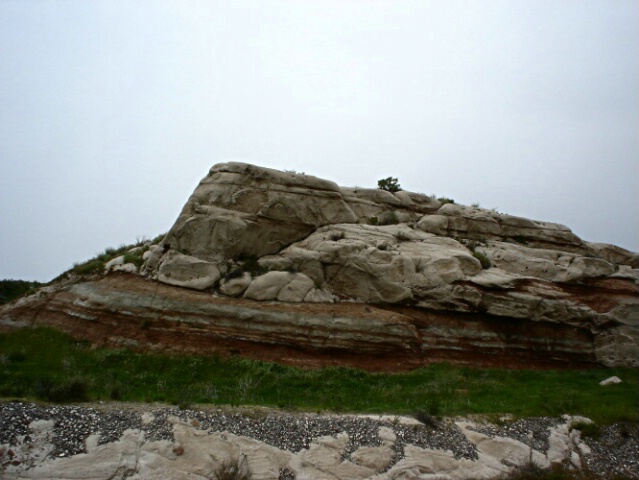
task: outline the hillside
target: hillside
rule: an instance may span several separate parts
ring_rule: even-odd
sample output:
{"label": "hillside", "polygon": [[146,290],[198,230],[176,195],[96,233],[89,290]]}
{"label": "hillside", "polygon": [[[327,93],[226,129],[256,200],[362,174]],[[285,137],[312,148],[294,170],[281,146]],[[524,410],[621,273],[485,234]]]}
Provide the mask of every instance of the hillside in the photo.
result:
{"label": "hillside", "polygon": [[404,370],[442,360],[471,364],[517,367],[639,366],[639,255],[615,246],[585,242],[563,225],[522,218],[409,192],[339,187],[331,181],[239,163],[214,165],[192,194],[171,230],[161,239],[117,251],[75,268],[35,294],[0,308],[0,325],[4,330],[29,325],[50,326],[96,343],[140,348],[243,355],[303,365],[345,364],[376,370]]}

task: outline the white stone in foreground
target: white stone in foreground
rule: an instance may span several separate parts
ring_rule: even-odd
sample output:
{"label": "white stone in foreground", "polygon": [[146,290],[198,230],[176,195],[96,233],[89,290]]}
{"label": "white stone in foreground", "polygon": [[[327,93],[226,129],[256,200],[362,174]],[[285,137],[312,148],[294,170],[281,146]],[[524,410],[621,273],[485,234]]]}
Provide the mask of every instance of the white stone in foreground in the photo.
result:
{"label": "white stone in foreground", "polygon": [[600,382],[601,387],[602,386],[605,386],[622,383],[622,381],[619,377],[615,376],[613,376]]}
{"label": "white stone in foreground", "polygon": [[[451,451],[423,448],[409,444],[405,446],[405,456],[389,469],[396,438],[391,426],[379,426],[379,435],[383,445],[361,447],[351,454],[349,459],[344,459],[344,454],[349,444],[349,435],[345,432],[315,439],[307,449],[294,453],[274,447],[257,440],[224,432],[206,432],[176,418],[171,418],[175,442],[146,440],[142,431],[130,429],[125,431],[119,441],[101,445],[97,444],[97,434],[87,438],[87,453],[65,458],[51,457],[53,421],[32,421],[30,439],[21,438],[18,446],[0,445],[6,451],[13,449],[15,462],[5,466],[2,479],[11,480],[70,480],[104,480],[116,478],[128,478],[132,480],[179,480],[187,478],[201,480],[212,478],[214,471],[225,462],[244,463],[255,480],[279,478],[279,471],[285,468],[294,473],[297,479],[318,480],[343,479],[372,480],[426,479],[431,478],[457,480],[472,478],[491,479],[512,471],[515,467],[531,461],[545,468],[552,463],[570,461],[575,468],[581,468],[581,455],[589,453],[589,448],[580,440],[578,431],[570,428],[576,418],[566,417],[566,423],[550,429],[550,448],[546,455],[514,439],[502,437],[491,437],[472,430],[475,425],[467,421],[457,421],[456,426],[477,449],[479,460],[457,459]],[[151,421],[153,416],[145,412],[141,417],[144,422]]]}

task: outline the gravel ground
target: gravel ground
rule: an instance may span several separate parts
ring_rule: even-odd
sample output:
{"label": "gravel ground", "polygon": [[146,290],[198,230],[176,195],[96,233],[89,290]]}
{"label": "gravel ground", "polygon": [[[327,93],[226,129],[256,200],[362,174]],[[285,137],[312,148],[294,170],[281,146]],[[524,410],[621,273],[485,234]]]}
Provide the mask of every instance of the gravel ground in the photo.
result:
{"label": "gravel ground", "polygon": [[497,436],[513,438],[545,454],[547,453],[549,446],[549,429],[563,423],[560,418],[536,417],[532,417],[505,423],[501,425],[487,424],[478,426],[472,429],[478,432],[492,437]]}
{"label": "gravel ground", "polygon": [[[361,446],[376,446],[382,444],[377,432],[380,425],[392,428],[397,438],[392,465],[403,458],[404,446],[408,444],[452,451],[457,458],[477,459],[477,454],[474,447],[453,423],[444,421],[427,425],[404,425],[399,422],[343,415],[322,415],[284,412],[261,409],[233,409],[211,408],[203,410],[186,410],[148,405],[109,404],[90,406],[42,406],[24,403],[0,403],[0,444],[15,444],[19,437],[30,434],[29,425],[34,420],[51,420],[55,421],[53,441],[55,448],[53,454],[59,457],[74,455],[85,451],[85,440],[90,435],[100,433],[99,443],[103,444],[119,439],[125,430],[132,428],[144,431],[147,438],[173,440],[172,428],[168,418],[174,416],[189,422],[196,427],[210,432],[225,431],[253,438],[282,449],[297,452],[308,447],[318,437],[348,432],[350,440],[344,459]],[[610,478],[612,472],[639,479],[639,424],[616,424],[602,428],[599,437],[585,439],[593,452],[586,460],[588,469],[604,478]],[[490,436],[508,436],[529,445],[531,431],[533,447],[543,452],[548,450],[548,428],[561,423],[561,419],[540,417],[524,419],[499,425],[485,424],[475,429]],[[142,412],[150,412],[154,418],[150,423],[142,422]]]}

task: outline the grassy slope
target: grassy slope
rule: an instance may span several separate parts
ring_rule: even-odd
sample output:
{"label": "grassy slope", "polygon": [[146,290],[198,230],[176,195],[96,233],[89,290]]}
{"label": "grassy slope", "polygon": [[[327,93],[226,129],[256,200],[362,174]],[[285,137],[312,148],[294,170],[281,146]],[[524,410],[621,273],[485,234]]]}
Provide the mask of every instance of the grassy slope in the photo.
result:
{"label": "grassy slope", "polygon": [[[419,411],[433,415],[496,414],[508,413],[518,416],[554,416],[566,413],[585,415],[600,423],[638,420],[638,381],[636,369],[606,369],[582,371],[541,371],[478,369],[440,364],[401,374],[374,374],[348,368],[330,368],[307,370],[239,358],[151,355],[122,350],[94,349],[67,336],[49,329],[37,328],[0,334],[0,397],[64,401],[108,399],[132,401],[158,401],[171,402],[184,406],[195,403],[263,405],[299,409],[413,414]],[[599,381],[613,375],[623,378],[623,383],[606,387],[598,386]]]}

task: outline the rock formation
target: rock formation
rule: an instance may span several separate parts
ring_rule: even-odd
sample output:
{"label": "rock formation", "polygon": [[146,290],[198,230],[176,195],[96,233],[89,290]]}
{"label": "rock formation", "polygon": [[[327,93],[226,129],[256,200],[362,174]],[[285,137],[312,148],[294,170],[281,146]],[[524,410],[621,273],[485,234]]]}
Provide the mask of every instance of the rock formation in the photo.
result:
{"label": "rock formation", "polygon": [[[598,364],[608,366],[639,366],[639,255],[616,246],[586,242],[562,225],[530,220],[479,208],[446,203],[417,193],[338,187],[335,183],[302,174],[286,173],[241,163],[216,164],[198,186],[163,241],[147,249],[141,272],[147,279],[120,272],[104,278],[66,284],[0,310],[0,324],[48,323],[95,340],[98,331],[106,342],[117,336],[134,345],[164,345],[162,335],[171,330],[181,332],[172,340],[203,349],[232,345],[238,349],[283,349],[296,358],[317,354],[346,360],[354,355],[391,356],[407,367],[440,360],[465,361],[516,365],[517,360],[542,364]],[[145,331],[133,331],[132,316],[147,322]],[[133,264],[114,264],[116,270],[137,271]]]}
{"label": "rock formation", "polygon": [[[62,480],[66,479],[97,480],[128,478],[132,480],[173,479],[247,478],[260,479],[294,478],[314,480],[397,480],[415,478],[444,478],[452,480],[500,478],[531,462],[539,469],[565,464],[580,472],[592,451],[573,426],[589,419],[567,416],[562,419],[537,419],[538,425],[526,424],[536,428],[523,438],[510,438],[489,424],[478,424],[466,420],[448,421],[437,429],[432,429],[409,417],[365,417],[302,415],[273,417],[261,411],[249,418],[217,412],[193,411],[184,412],[155,410],[136,414],[125,412],[135,426],[125,430],[119,438],[104,441],[103,432],[98,430],[86,436],[78,448],[82,453],[61,452],[55,443],[59,443],[66,422],[38,419],[24,425],[22,434],[15,437],[13,444],[0,444],[0,474],[6,480]],[[96,410],[74,408],[67,415],[75,420],[89,417],[93,421],[105,415]],[[279,440],[288,429],[289,435],[304,436],[307,445],[300,449],[284,446],[286,440]],[[613,469],[623,471],[613,455],[599,466],[611,475]],[[245,472],[246,476],[215,476],[225,465]],[[242,435],[225,430],[243,423]],[[159,439],[151,424],[162,425],[163,435]],[[318,426],[331,432],[320,436],[314,433]],[[156,435],[145,435],[145,430],[150,430]]]}

